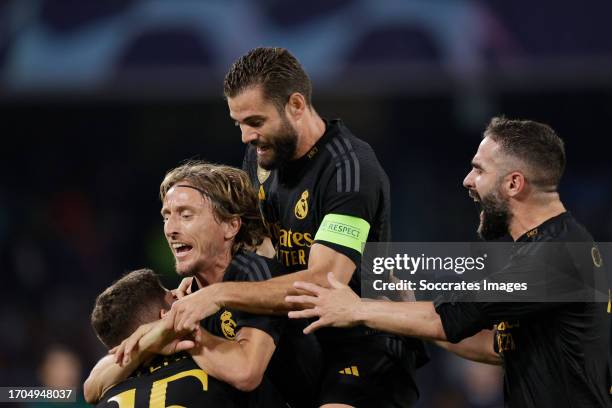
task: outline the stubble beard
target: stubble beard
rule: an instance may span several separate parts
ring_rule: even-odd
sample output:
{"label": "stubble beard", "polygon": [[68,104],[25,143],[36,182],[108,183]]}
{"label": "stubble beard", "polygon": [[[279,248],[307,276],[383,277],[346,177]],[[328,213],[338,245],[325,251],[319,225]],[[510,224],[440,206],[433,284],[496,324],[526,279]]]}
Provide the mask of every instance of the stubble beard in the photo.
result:
{"label": "stubble beard", "polygon": [[266,170],[270,170],[282,167],[294,158],[297,147],[298,136],[296,130],[284,116],[281,128],[277,134],[270,137],[271,143],[270,142],[271,153],[270,158],[266,159],[258,158],[258,165]]}

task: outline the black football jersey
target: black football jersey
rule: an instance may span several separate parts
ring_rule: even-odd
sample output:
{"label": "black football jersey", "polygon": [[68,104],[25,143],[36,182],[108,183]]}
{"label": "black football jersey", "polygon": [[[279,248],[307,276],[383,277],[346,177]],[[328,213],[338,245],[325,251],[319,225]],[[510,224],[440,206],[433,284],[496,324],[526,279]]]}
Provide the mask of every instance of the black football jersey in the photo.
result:
{"label": "black football jersey", "polygon": [[238,408],[250,405],[249,394],[240,391],[210,376],[198,366],[187,353],[179,353],[171,356],[158,356],[149,363],[139,368],[132,376],[111,388],[103,395],[100,401],[96,406],[100,408],[121,408],[181,406],[186,407],[234,407]]}
{"label": "black football jersey", "polygon": [[360,271],[361,256],[365,242],[386,242],[390,240],[390,206],[388,178],[370,146],[353,135],[340,120],[326,121],[326,131],[309,152],[299,159],[289,162],[281,168],[267,171],[257,165],[256,149],[248,145],[243,165],[259,193],[260,205],[264,219],[269,227],[277,250],[277,257],[287,273],[307,269],[310,247],[316,242],[328,246],[352,259],[358,268],[349,285],[360,294]]}
{"label": "black football jersey", "polygon": [[[496,327],[494,349],[502,356],[504,371],[504,390],[506,407],[612,407],[609,396],[609,374],[608,355],[610,324],[606,303],[596,302],[543,302],[501,302],[443,303],[435,307],[441,319],[447,338],[455,343],[484,329]],[[555,245],[555,257],[548,264],[554,266],[554,275],[548,275],[548,283],[552,289],[596,274],[599,260],[591,254],[597,252],[592,236],[569,213],[564,213],[548,220],[519,238],[517,243],[531,243],[517,245],[517,251],[498,275],[529,277],[540,274],[541,270],[534,271],[543,253],[546,243],[579,243],[576,245]]]}

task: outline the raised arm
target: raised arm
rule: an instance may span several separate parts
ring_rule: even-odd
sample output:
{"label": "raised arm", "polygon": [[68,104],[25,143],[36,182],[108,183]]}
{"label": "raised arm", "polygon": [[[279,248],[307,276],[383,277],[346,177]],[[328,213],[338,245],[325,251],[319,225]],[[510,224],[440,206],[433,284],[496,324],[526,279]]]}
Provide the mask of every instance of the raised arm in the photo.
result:
{"label": "raised arm", "polygon": [[115,362],[115,356],[110,353],[99,360],[90,373],[84,384],[83,389],[85,401],[90,404],[94,404],[98,402],[104,393],[114,385],[126,379],[144,360],[139,353],[132,360],[129,364],[121,366]]}
{"label": "raised arm", "polygon": [[[194,347],[195,343],[190,340],[185,340],[177,338],[174,333],[166,329],[165,321],[160,320],[155,322],[142,325],[128,338],[124,340],[121,344],[113,349],[114,353],[105,356],[95,365],[84,384],[84,396],[86,401],[91,404],[96,403],[108,389],[129,377],[132,372],[155,354],[161,354],[168,355]],[[129,351],[125,353],[126,346]]]}
{"label": "raised arm", "polygon": [[246,327],[239,330],[235,342],[215,336],[204,330],[199,333],[200,343],[196,345],[191,341],[179,341],[168,335],[169,331],[163,322],[159,321],[154,324],[143,325],[117,348],[116,352],[103,357],[96,365],[85,382],[84,391],[86,401],[91,404],[96,403],[108,389],[129,377],[132,372],[154,354],[170,354],[187,349],[198,366],[212,376],[233,386],[241,391],[251,391],[261,383],[265,371],[276,347],[271,336],[262,330]]}

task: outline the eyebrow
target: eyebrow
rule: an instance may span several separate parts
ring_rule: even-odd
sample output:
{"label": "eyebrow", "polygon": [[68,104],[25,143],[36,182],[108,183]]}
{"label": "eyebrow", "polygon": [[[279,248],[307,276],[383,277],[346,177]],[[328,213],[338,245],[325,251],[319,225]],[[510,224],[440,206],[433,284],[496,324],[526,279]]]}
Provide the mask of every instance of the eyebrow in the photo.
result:
{"label": "eyebrow", "polygon": [[472,167],[480,170],[484,170],[483,166],[476,162],[477,161],[472,161],[471,164]]}
{"label": "eyebrow", "polygon": [[241,121],[240,121],[236,119],[230,115],[231,118],[235,121],[239,123],[244,123],[256,120],[263,120],[267,119],[267,117],[263,115],[252,115],[245,118]]}
{"label": "eyebrow", "polygon": [[[197,208],[195,206],[189,205],[181,205],[177,207],[176,208],[176,209],[179,213],[186,210],[190,210],[195,211]],[[164,207],[160,212],[162,216],[171,212],[172,211],[168,208]]]}

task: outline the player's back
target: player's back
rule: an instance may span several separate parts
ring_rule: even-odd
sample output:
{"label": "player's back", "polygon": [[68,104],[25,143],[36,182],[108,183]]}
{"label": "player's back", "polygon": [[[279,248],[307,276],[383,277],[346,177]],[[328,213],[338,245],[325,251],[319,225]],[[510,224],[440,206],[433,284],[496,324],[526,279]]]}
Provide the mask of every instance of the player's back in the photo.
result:
{"label": "player's back", "polygon": [[180,353],[168,357],[158,356],[149,363],[142,367],[129,378],[114,386],[103,395],[96,407],[121,408],[181,406],[188,407],[244,407],[249,406],[250,394],[238,390],[210,376],[200,368],[196,364],[187,354]]}

